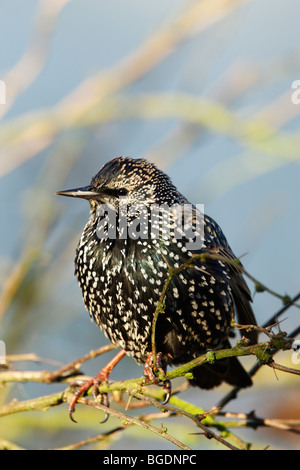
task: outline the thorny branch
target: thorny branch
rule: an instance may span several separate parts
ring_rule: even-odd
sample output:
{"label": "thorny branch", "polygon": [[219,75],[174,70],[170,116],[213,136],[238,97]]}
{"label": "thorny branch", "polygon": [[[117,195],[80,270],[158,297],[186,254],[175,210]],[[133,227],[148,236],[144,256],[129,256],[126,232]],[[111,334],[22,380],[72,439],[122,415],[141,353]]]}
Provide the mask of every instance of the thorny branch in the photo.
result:
{"label": "thorny branch", "polygon": [[[177,415],[183,415],[191,419],[203,431],[205,438],[214,439],[232,449],[236,448],[244,448],[240,442],[237,447],[211,431],[211,427],[226,430],[228,436],[233,436],[228,427],[249,426],[275,426],[280,429],[299,432],[299,426],[295,423],[268,420],[244,414],[243,419],[238,425],[229,422],[230,426],[217,420],[217,416],[225,416],[221,412],[221,407],[216,407],[208,412],[198,409],[172,395],[169,405],[163,405],[158,401],[161,397],[160,391],[152,392],[144,383],[144,378],[137,378],[99,386],[99,393],[127,392],[128,396],[142,400],[145,405],[153,405],[162,411]],[[209,361],[215,361],[223,357],[247,355],[255,355],[261,362],[274,367],[271,354],[276,343],[276,350],[291,348],[291,340],[284,333],[272,334],[269,329],[263,332],[269,337],[268,341],[254,345],[246,345],[242,341],[231,349],[209,352],[190,362],[167,372],[167,378],[171,379],[189,374],[193,368]],[[81,364],[89,358],[95,357],[113,348],[105,347],[90,353],[53,372],[45,371],[28,371],[24,372],[13,370],[5,370],[0,373],[0,383],[4,384],[10,382],[26,381],[50,383],[51,381],[67,383],[74,380],[74,374],[79,374],[78,367],[74,364]],[[14,400],[0,408],[0,416],[32,410],[45,410],[69,401],[73,397],[72,387],[68,386],[66,390],[49,395],[19,402]],[[168,440],[181,449],[187,449],[188,447],[160,429],[145,423],[145,418],[133,418],[120,412],[116,412],[113,408],[108,410],[105,406],[85,398],[80,398],[79,403],[95,407],[116,417],[120,420],[122,428],[132,425],[139,425]],[[287,368],[281,369],[287,372],[295,372],[291,369]],[[87,378],[77,375],[82,379]]]}

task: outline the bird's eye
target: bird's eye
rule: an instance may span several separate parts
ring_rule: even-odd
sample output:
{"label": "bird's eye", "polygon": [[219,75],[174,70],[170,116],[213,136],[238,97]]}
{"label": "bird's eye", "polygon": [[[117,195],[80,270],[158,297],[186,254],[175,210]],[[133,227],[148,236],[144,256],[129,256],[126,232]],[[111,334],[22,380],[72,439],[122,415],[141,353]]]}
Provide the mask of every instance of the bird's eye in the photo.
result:
{"label": "bird's eye", "polygon": [[118,196],[126,196],[128,194],[128,190],[125,188],[120,188],[118,191]]}

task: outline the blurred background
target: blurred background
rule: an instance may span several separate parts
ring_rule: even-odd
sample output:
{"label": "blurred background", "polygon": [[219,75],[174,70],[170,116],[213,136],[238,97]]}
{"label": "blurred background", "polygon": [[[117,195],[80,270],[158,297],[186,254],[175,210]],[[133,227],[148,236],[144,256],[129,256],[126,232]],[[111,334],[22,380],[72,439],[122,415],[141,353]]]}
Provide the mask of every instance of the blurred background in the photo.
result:
{"label": "blurred background", "polygon": [[[300,170],[300,95],[292,86],[300,77],[300,6],[298,0],[202,0],[128,1],[78,0],[0,0],[1,11],[0,20],[1,41],[0,58],[1,97],[0,101],[1,251],[0,339],[5,341],[7,355],[32,352],[62,365],[108,342],[101,331],[90,322],[74,274],[73,261],[78,238],[88,218],[89,207],[86,201],[58,198],[55,191],[86,185],[104,163],[118,155],[147,158],[169,174],[177,188],[194,203],[204,203],[206,212],[219,223],[236,255],[241,257],[248,272],[275,292],[293,297],[299,290],[300,280]],[[27,448],[53,448],[109,430],[113,421],[100,425],[99,413],[77,407],[77,426],[68,419],[67,406],[61,406],[44,413],[36,411],[2,418],[1,437]],[[248,412],[255,409],[261,417],[300,418],[298,377],[263,368],[254,379],[254,386],[228,405],[228,410]],[[102,448],[121,449],[175,449],[172,445],[138,429],[130,428],[101,443]],[[257,447],[300,449],[299,436],[263,428],[257,431],[242,429],[239,435]],[[62,389],[59,385],[20,384],[1,389],[1,404],[13,398],[23,400]],[[216,445],[195,434],[196,428],[184,419],[167,421],[168,432],[178,437],[178,422],[185,442],[196,450]],[[248,282],[254,297],[254,309],[260,325],[282,306],[281,300],[267,293],[254,293],[254,285]],[[191,389],[181,394],[183,398],[209,410],[227,390],[225,386],[209,393]],[[114,380],[142,376],[142,368],[127,356],[111,375]],[[299,324],[299,308],[293,307],[287,311],[280,329],[289,332]],[[107,361],[109,354],[83,365],[85,374],[95,375]],[[289,351],[276,356],[276,361],[294,368]],[[17,366],[32,369],[32,364],[22,363]]]}

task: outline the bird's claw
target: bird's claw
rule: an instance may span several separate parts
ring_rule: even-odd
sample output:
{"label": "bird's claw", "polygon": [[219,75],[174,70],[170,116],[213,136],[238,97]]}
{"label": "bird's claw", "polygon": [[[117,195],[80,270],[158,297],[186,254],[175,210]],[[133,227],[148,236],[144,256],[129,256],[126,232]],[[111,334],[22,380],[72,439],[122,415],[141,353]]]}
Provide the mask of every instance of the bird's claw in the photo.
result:
{"label": "bird's claw", "polygon": [[[125,350],[121,349],[116,355],[96,376],[83,384],[74,394],[69,406],[69,413],[70,419],[74,422],[76,422],[73,416],[75,410],[75,406],[80,396],[84,395],[92,386],[93,397],[96,401],[100,395],[100,403],[109,409],[109,402],[107,393],[98,394],[98,388],[100,384],[107,384],[108,382],[109,375],[112,370],[125,355]],[[101,423],[106,422],[109,416],[107,412],[104,419]]]}
{"label": "bird's claw", "polygon": [[162,403],[164,405],[168,403],[171,396],[172,389],[171,388],[171,381],[168,379],[166,379],[163,384],[163,389],[165,393],[165,398]]}
{"label": "bird's claw", "polygon": [[[108,398],[108,394],[106,393],[102,393],[100,396],[100,403],[104,406],[108,408],[110,407],[109,399]],[[106,412],[103,420],[99,422],[101,423],[99,424],[103,424],[108,421],[109,415],[109,413]]]}
{"label": "bird's claw", "polygon": [[164,355],[159,352],[156,356],[155,366],[153,363],[153,357],[152,353],[149,354],[145,363],[144,368],[144,373],[145,381],[149,381],[153,384],[158,384],[162,381],[155,375],[155,370],[158,370],[165,378],[163,381],[163,389],[165,393],[165,398],[161,404],[167,404],[171,396],[171,382],[166,376],[166,364],[169,358],[168,354]]}
{"label": "bird's claw", "polygon": [[[98,394],[98,386],[104,382],[99,376],[99,374],[91,380],[86,381],[78,388],[74,394],[72,399],[69,405],[69,417],[74,423],[78,423],[74,418],[75,407],[77,402],[80,397],[87,393],[90,388],[94,389],[93,390],[93,396],[95,400],[98,400],[100,396],[100,403],[109,408],[109,402],[107,393]],[[99,423],[105,423],[110,415],[106,412],[104,419]],[[73,386],[76,384],[72,384]]]}

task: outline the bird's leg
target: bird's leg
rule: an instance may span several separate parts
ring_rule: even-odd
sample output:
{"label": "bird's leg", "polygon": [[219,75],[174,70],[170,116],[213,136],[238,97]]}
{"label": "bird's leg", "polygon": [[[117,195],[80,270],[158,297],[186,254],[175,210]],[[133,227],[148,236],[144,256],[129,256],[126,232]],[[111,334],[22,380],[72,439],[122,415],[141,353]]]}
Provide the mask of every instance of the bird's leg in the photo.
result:
{"label": "bird's leg", "polygon": [[[93,386],[93,395],[95,399],[97,399],[98,393],[98,386],[102,383],[107,383],[110,374],[112,370],[125,355],[125,350],[121,349],[114,357],[95,377],[87,381],[75,392],[73,397],[69,405],[69,413],[70,419],[74,422],[76,422],[73,416],[75,410],[75,406],[77,402],[79,397],[83,395],[86,392]],[[108,394],[104,392],[101,396],[101,403],[105,406],[109,407]],[[105,422],[108,418],[108,414],[107,414],[102,422]]]}
{"label": "bird's leg", "polygon": [[164,400],[161,404],[165,404],[169,401],[171,394],[171,384],[170,380],[166,376],[166,367],[167,363],[170,358],[170,355],[159,352],[156,356],[156,361],[153,365],[153,357],[152,353],[149,354],[145,362],[144,367],[144,374],[145,380],[149,380],[153,384],[157,384],[161,381],[155,374],[155,370],[158,370],[164,378],[163,385],[163,389],[166,395]]}

